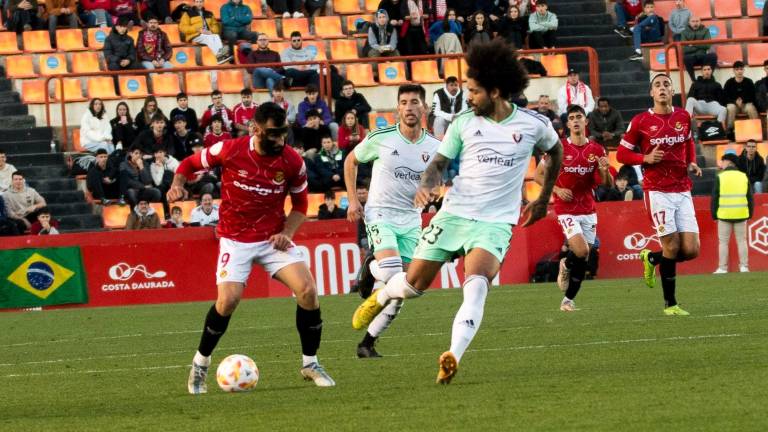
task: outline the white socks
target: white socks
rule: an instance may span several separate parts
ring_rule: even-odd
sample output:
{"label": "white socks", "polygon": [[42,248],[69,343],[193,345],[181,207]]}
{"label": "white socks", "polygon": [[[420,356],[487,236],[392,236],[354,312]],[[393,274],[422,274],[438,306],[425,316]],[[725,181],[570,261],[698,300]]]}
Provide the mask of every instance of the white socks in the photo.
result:
{"label": "white socks", "polygon": [[[373,276],[377,279],[377,283],[386,283],[396,275],[403,272],[403,265],[401,257],[397,256],[393,256],[379,260],[375,260],[370,263],[370,269]],[[381,313],[376,316],[369,326],[367,331],[372,337],[377,337],[388,328],[399,312],[402,306],[402,298],[388,302]],[[378,291],[383,291],[383,288]]]}
{"label": "white socks", "polygon": [[400,311],[403,303],[403,299],[395,299],[388,302],[382,311],[376,316],[367,329],[368,334],[373,337],[377,337],[387,329]]}
{"label": "white socks", "polygon": [[312,356],[302,355],[303,368],[304,367],[305,367],[312,363],[318,363],[318,359],[316,355]]}
{"label": "white socks", "polygon": [[463,302],[455,317],[452,329],[450,352],[454,354],[458,363],[480,327],[484,310],[484,305],[490,283],[486,277],[479,275],[472,275],[466,278],[463,285]]}
{"label": "white socks", "polygon": [[389,257],[379,260],[372,260],[369,266],[371,273],[375,278],[377,280],[386,283],[395,275],[403,271],[403,263],[401,257],[397,256]]}
{"label": "white socks", "polygon": [[199,366],[203,366],[206,367],[210,366],[211,362],[211,357],[209,356],[204,356],[198,351],[197,350],[193,359],[193,363]]}
{"label": "white socks", "polygon": [[417,290],[406,281],[406,272],[400,272],[390,278],[385,287],[377,292],[377,302],[381,305],[386,305],[389,300],[396,299],[400,299],[418,297],[422,295],[423,293]]}

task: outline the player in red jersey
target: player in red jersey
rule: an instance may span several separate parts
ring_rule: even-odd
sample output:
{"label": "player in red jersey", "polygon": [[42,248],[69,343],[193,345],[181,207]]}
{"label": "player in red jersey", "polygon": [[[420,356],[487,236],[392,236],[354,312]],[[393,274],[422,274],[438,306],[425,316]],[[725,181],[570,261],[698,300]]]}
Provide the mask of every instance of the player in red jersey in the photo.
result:
{"label": "player in red jersey", "polygon": [[[689,177],[689,172],[701,177],[701,170],[696,163],[695,146],[692,136],[690,116],[685,110],[671,106],[674,89],[671,79],[665,74],[658,74],[651,81],[650,95],[653,99],[653,108],[633,118],[618,149],[617,159],[624,164],[635,165],[642,164],[646,206],[663,249],[655,252],[643,250],[640,254],[644,267],[645,282],[652,289],[655,285],[655,266],[659,265],[665,304],[664,314],[669,315],[690,315],[677,304],[675,293],[676,263],[692,259],[698,256],[700,247],[697,222],[691,196],[692,183]],[[639,153],[634,152],[635,147],[640,149]]]}
{"label": "player in red jersey", "polygon": [[[320,344],[322,324],[315,282],[301,254],[290,239],[305,219],[308,204],[306,168],[300,155],[284,144],[288,131],[285,111],[274,103],[264,103],[255,111],[256,134],[220,142],[183,160],[178,168],[168,195],[169,203],[183,198],[186,193],[183,185],[198,170],[216,167],[222,167],[222,202],[220,208],[220,221],[216,229],[220,238],[217,271],[218,298],[207,314],[198,350],[194,357],[188,383],[188,391],[193,394],[207,393],[206,379],[212,351],[227,328],[230,318],[240,300],[253,263],[261,265],[269,274],[292,290],[297,300],[296,323],[302,346],[303,366],[300,372],[306,380],[313,380],[317,386],[328,387],[336,384],[318,362],[316,354]],[[285,198],[290,192],[292,209],[286,219],[284,211]]]}
{"label": "player in red jersey", "polygon": [[[586,135],[587,117],[583,108],[577,105],[570,105],[567,110],[567,119],[570,137],[562,140],[563,148],[563,161],[553,190],[554,202],[554,209],[567,240],[569,248],[568,255],[560,260],[560,271],[558,275],[558,286],[565,294],[560,306],[561,311],[570,312],[576,310],[574,301],[585,275],[590,248],[595,243],[597,218],[593,191],[598,185],[612,186],[612,178],[609,171],[609,162],[605,150],[600,144],[589,140]],[[545,158],[536,170],[535,180],[542,185],[548,168]]]}

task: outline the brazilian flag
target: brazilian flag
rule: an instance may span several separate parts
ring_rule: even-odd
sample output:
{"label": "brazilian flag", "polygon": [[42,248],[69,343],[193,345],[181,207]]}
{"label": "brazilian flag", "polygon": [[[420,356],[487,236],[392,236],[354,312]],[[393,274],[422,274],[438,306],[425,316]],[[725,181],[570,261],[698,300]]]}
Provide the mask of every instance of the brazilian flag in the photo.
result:
{"label": "brazilian flag", "polygon": [[61,247],[58,248],[0,250],[0,308],[22,308],[87,302],[86,278],[83,268],[81,255],[79,247]]}

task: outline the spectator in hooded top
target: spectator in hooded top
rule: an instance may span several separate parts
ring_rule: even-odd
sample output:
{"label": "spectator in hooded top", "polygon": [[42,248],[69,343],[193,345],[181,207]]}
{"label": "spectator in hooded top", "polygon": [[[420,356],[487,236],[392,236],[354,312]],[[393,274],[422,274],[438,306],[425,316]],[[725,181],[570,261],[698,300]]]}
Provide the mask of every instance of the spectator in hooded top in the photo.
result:
{"label": "spectator in hooded top", "polygon": [[232,59],[228,47],[225,47],[220,36],[220,25],[212,13],[204,8],[204,0],[193,0],[193,6],[187,9],[182,15],[179,25],[179,29],[184,36],[185,41],[192,42],[204,45],[215,55],[219,64],[225,63]]}
{"label": "spectator in hooded top", "polygon": [[630,60],[642,61],[643,57],[641,48],[641,44],[646,43],[655,43],[663,41],[666,25],[662,17],[658,16],[655,12],[655,5],[653,0],[646,0],[643,7],[643,14],[636,18],[636,23],[632,30],[633,40],[633,46],[636,52],[630,58]]}
{"label": "spectator in hooded top", "polygon": [[77,4],[75,0],[45,0],[46,11],[43,17],[47,18],[51,47],[56,48],[56,29],[60,23],[64,23],[70,28],[78,28]]}
{"label": "spectator in hooded top", "polygon": [[[249,71],[252,75],[253,86],[257,88],[267,88],[271,95],[276,84],[286,79],[284,67],[279,66],[266,66],[262,67],[256,67]],[[265,34],[259,34],[257,40],[257,45],[255,49],[251,49],[247,59],[247,64],[275,63],[280,63],[281,59],[280,54],[269,48],[269,37]],[[286,86],[290,86],[289,82]]]}
{"label": "spectator in hooded top", "polygon": [[759,80],[755,83],[756,91],[756,107],[759,112],[764,112],[768,110],[768,58],[763,63],[763,68],[765,76]]}
{"label": "spectator in hooded top", "polygon": [[742,61],[736,61],[733,66],[734,76],[726,81],[724,86],[723,91],[727,112],[727,129],[733,128],[737,114],[746,114],[750,119],[754,119],[758,118],[758,113],[755,106],[756,98],[756,87],[751,79],[744,76],[744,70],[745,66]]}
{"label": "spectator in hooded top", "polygon": [[342,152],[330,136],[324,136],[321,140],[321,149],[315,162],[317,166],[320,176],[320,180],[323,185],[323,190],[329,190],[334,187],[344,188],[344,174],[343,170],[344,160]]}
{"label": "spectator in hooded top", "polygon": [[87,188],[94,200],[101,200],[103,205],[109,205],[111,200],[118,199],[120,195],[118,180],[119,173],[118,169],[109,158],[107,152],[103,149],[96,150],[96,161],[89,167],[86,179],[86,184]]}
{"label": "spectator in hooded top", "polygon": [[[315,60],[317,53],[316,47],[303,47],[302,36],[299,31],[293,31],[290,36],[290,46],[282,51],[281,56],[282,63],[293,62],[301,62]],[[315,64],[309,64],[305,65],[293,65],[285,67],[285,76],[292,80],[292,85],[299,86],[306,86],[310,84],[319,85],[319,74],[318,76],[319,65]]]}
{"label": "spectator in hooded top", "polygon": [[85,27],[108,27],[112,22],[112,18],[108,11],[110,9],[111,1],[109,0],[80,0],[79,3],[82,9],[79,15],[80,19]]}
{"label": "spectator in hooded top", "polygon": [[37,218],[39,211],[47,205],[45,199],[33,188],[26,185],[24,176],[21,172],[17,171],[12,174],[12,180],[11,187],[2,195],[5,201],[5,205],[9,218],[15,222],[20,233],[26,231]]}
{"label": "spectator in hooded top", "polygon": [[529,15],[529,47],[532,49],[544,48],[549,49],[555,48],[556,40],[556,33],[558,26],[558,21],[557,16],[553,13],[548,11],[548,3],[544,0],[538,0],[536,3],[536,12]]}
{"label": "spectator in hooded top", "polygon": [[643,9],[643,4],[642,0],[615,0],[614,9],[617,20],[617,24],[613,31],[625,38],[632,38],[632,33],[627,24],[628,21],[635,20],[636,17],[640,15]]}
{"label": "spectator in hooded top", "polygon": [[[711,51],[711,45],[687,45],[683,47],[683,61],[691,80],[695,80],[694,66],[710,65],[714,71],[717,64],[717,55]],[[691,16],[688,26],[681,34],[681,41],[687,41],[710,40],[711,36],[709,29],[701,24],[701,19],[696,16]]]}
{"label": "spectator in hooded top", "polygon": [[137,128],[130,114],[129,105],[125,102],[121,100],[116,107],[116,117],[110,120],[112,141],[116,148],[122,149],[131,146],[137,135]]}
{"label": "spectator in hooded top", "polygon": [[166,33],[159,27],[160,23],[158,18],[154,16],[146,16],[147,28],[140,31],[137,40],[137,49],[138,57],[144,69],[150,69],[173,68],[173,65],[169,61],[172,55],[172,47],[169,39]]}
{"label": "spectator in hooded top", "polygon": [[324,203],[319,206],[318,210],[318,214],[317,218],[320,220],[338,219],[342,219],[346,218],[346,210],[343,209],[337,206],[335,202],[335,193],[331,191],[326,191],[324,194]]}
{"label": "spectator in hooded top", "polygon": [[248,40],[253,43],[257,40],[258,33],[252,32],[250,29],[253,18],[252,12],[249,6],[243,4],[242,0],[230,0],[222,6],[220,10],[221,22],[223,28],[222,33],[223,40],[228,43],[231,50],[234,43],[239,40]]}
{"label": "spectator in hooded top", "polygon": [[176,95],[177,107],[172,109],[170,113],[170,118],[172,119],[179,115],[185,116],[187,126],[191,131],[196,132],[199,130],[198,118],[194,109],[189,107],[189,102],[187,94],[183,92],[181,92]]}
{"label": "spectator in hooded top", "polygon": [[726,107],[722,105],[724,98],[722,86],[714,79],[712,65],[706,64],[702,66],[701,74],[691,85],[688,91],[685,109],[692,117],[696,115],[712,115],[716,116],[718,122],[722,123],[724,128],[726,128],[726,119],[727,111]]}
{"label": "spectator in hooded top", "polygon": [[232,128],[232,123],[234,119],[234,114],[229,108],[224,105],[222,92],[214,90],[211,95],[212,104],[203,112],[203,116],[200,122],[200,131],[203,133],[207,133],[213,116],[219,115],[223,122],[223,129],[229,132]]}
{"label": "spectator in hooded top", "polygon": [[321,116],[321,124],[328,126],[333,137],[336,138],[338,134],[338,125],[332,118],[330,109],[325,101],[319,98],[319,91],[317,87],[313,85],[308,85],[305,90],[306,96],[303,101],[299,103],[298,107],[297,122],[299,126],[304,126],[306,122],[306,113],[312,110],[319,112]]}
{"label": "spectator in hooded top", "polygon": [[112,129],[109,119],[107,118],[104,103],[100,98],[95,98],[90,101],[88,109],[84,111],[80,121],[80,138],[81,144],[87,151],[94,152],[101,148],[106,149],[108,153],[112,153],[115,149],[112,139]]}
{"label": "spectator in hooded top", "polygon": [[739,169],[747,175],[749,182],[752,186],[755,193],[763,193],[763,186],[762,182],[765,176],[766,166],[764,158],[757,150],[757,144],[755,140],[748,140],[744,149],[738,158],[737,165]]}
{"label": "spectator in hooded top", "polygon": [[675,8],[671,13],[669,19],[669,25],[672,35],[673,41],[680,41],[682,37],[682,33],[687,27],[690,20],[691,14],[690,10],[685,5],[685,0],[675,0]]}
{"label": "spectator in hooded top", "polygon": [[172,118],[172,122],[173,130],[169,132],[173,143],[174,152],[177,159],[182,159],[192,155],[192,143],[195,138],[196,140],[196,134],[188,128],[185,116],[178,114]]}
{"label": "spectator in hooded top", "polygon": [[134,120],[137,134],[149,129],[153,117],[157,114],[164,115],[162,111],[158,106],[157,100],[154,95],[150,95],[145,98],[142,109]]}
{"label": "spectator in hooded top", "polygon": [[53,218],[48,207],[43,207],[38,213],[36,221],[30,226],[30,235],[57,235],[60,233],[59,228],[59,221]]}
{"label": "spectator in hooded top", "polygon": [[103,52],[106,65],[109,70],[129,70],[138,68],[137,54],[133,39],[127,34],[129,19],[121,16],[105,40],[103,48]]}
{"label": "spectator in hooded top", "polygon": [[446,13],[442,20],[437,21],[431,24],[429,31],[430,42],[434,47],[435,53],[458,53],[463,52],[461,45],[461,40],[463,33],[462,25],[457,19],[457,15],[455,9],[447,9]]}
{"label": "spectator in hooded top", "polygon": [[498,32],[499,36],[504,38],[508,42],[521,49],[525,47],[525,43],[529,28],[527,19],[521,15],[519,8],[516,6],[510,6],[507,12],[502,19],[500,19],[498,26]]}
{"label": "spectator in hooded top", "polygon": [[397,29],[390,23],[388,14],[386,10],[380,8],[376,13],[374,22],[370,26],[368,30],[368,36],[363,49],[363,55],[369,57],[401,56],[397,49],[398,39]]}
{"label": "spectator in hooded top", "polygon": [[3,9],[3,14],[7,11],[10,18],[7,25],[9,30],[14,31],[18,34],[27,31],[38,29],[41,27],[42,21],[38,14],[38,4],[37,0],[7,0]]}
{"label": "spectator in hooded top", "polygon": [[343,121],[343,116],[350,111],[354,112],[357,117],[358,123],[362,124],[365,128],[369,128],[368,115],[371,111],[371,107],[365,97],[360,93],[356,92],[354,83],[348,80],[343,82],[341,92],[339,96],[335,101],[335,122],[340,125]]}
{"label": "spectator in hooded top", "polygon": [[7,163],[7,155],[5,151],[0,147],[0,194],[8,190],[11,185],[12,178],[12,174],[16,172],[16,168],[12,165]]}
{"label": "spectator in hooded top", "polygon": [[150,206],[148,198],[141,196],[126,219],[125,230],[132,230],[155,229],[161,228],[160,220],[156,211]]}
{"label": "spectator in hooded top", "polygon": [[591,139],[606,147],[616,147],[619,143],[625,130],[624,123],[620,112],[612,107],[608,99],[604,97],[600,97],[597,102],[597,108],[590,113],[588,117],[588,125]]}
{"label": "spectator in hooded top", "polygon": [[365,129],[359,122],[354,111],[347,111],[347,113],[343,116],[339,130],[338,146],[345,154],[349,154],[350,151],[366,137]]}

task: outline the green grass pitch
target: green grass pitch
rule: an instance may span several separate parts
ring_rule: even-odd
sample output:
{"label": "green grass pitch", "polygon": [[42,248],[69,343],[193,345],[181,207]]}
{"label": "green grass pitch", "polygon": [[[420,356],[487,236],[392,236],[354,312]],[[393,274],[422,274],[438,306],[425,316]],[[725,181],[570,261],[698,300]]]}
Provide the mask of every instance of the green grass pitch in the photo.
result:
{"label": "green grass pitch", "polygon": [[244,300],[214,355],[214,366],[227,354],[242,353],[255,358],[262,380],[252,393],[232,394],[221,392],[209,376],[209,394],[194,397],[186,393],[186,377],[208,304],[200,303],[138,307],[62,310],[0,314],[0,431],[216,430],[311,431],[447,430],[592,431],[766,431],[768,398],[768,286],[765,272],[734,275],[679,277],[678,298],[692,317],[663,317],[660,291],[644,288],[641,279],[587,281],[577,299],[580,311],[568,314],[558,311],[561,294],[553,284],[523,285],[491,289],[482,325],[451,386],[434,385],[438,356],[448,348],[453,317],[461,301],[460,290],[433,290],[422,298],[407,302],[400,316],[377,345],[384,358],[357,360],[354,349],[362,334],[351,329],[351,314],[361,299],[355,296],[321,298],[325,334],[319,355],[322,363],[337,381],[337,387],[325,390],[300,380],[300,348],[294,326],[295,303],[290,299]]}

